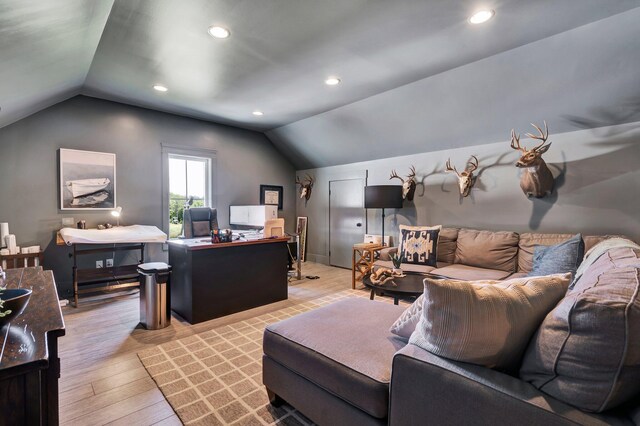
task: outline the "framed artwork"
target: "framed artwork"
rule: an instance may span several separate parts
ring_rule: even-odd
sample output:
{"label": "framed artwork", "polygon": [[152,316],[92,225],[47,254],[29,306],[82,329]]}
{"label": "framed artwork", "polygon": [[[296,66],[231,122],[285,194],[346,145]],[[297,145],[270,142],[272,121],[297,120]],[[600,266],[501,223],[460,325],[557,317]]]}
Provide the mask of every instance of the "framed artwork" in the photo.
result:
{"label": "framed artwork", "polygon": [[308,217],[297,217],[297,224],[296,233],[300,235],[300,244],[301,260],[306,262],[306,243],[307,227],[307,223]]}
{"label": "framed artwork", "polygon": [[278,211],[283,209],[283,186],[264,185],[260,185],[260,205],[278,205]]}
{"label": "framed artwork", "polygon": [[112,153],[106,153],[66,149],[59,149],[59,176],[60,210],[112,210],[117,206],[116,199],[116,155]]}

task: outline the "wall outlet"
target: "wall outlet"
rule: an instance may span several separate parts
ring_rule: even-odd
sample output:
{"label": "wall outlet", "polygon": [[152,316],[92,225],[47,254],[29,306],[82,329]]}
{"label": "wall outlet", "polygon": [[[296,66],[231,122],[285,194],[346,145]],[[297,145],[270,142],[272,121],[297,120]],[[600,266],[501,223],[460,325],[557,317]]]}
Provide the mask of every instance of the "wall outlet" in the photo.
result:
{"label": "wall outlet", "polygon": [[75,225],[74,218],[72,217],[65,217],[63,218],[62,219],[62,225],[66,227],[67,226],[73,226]]}
{"label": "wall outlet", "polygon": [[101,260],[97,261],[96,262],[96,268],[103,268],[103,261]]}
{"label": "wall outlet", "polygon": [[106,259],[106,267],[113,267],[114,265],[114,259],[112,258],[108,258],[110,259]]}

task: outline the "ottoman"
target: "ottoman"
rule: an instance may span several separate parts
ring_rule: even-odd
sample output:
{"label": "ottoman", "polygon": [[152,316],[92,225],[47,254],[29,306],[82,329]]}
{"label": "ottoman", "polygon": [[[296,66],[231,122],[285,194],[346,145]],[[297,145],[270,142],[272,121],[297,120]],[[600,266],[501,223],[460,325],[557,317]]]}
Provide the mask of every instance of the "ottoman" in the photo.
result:
{"label": "ottoman", "polygon": [[353,297],[291,318],[269,326],[265,329],[263,345],[263,382],[267,388],[272,403],[277,404],[286,401],[314,422],[322,425],[387,424],[392,359],[394,354],[407,344],[389,332],[389,328],[406,308],[399,306]]}

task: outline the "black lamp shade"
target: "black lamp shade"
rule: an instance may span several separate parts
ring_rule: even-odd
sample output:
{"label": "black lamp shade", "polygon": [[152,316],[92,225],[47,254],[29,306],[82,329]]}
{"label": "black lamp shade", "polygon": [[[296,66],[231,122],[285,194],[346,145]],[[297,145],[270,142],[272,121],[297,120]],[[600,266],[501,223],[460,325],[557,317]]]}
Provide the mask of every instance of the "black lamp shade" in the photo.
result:
{"label": "black lamp shade", "polygon": [[402,186],[396,185],[377,185],[373,186],[365,186],[365,195],[364,208],[402,208],[403,199],[402,198]]}

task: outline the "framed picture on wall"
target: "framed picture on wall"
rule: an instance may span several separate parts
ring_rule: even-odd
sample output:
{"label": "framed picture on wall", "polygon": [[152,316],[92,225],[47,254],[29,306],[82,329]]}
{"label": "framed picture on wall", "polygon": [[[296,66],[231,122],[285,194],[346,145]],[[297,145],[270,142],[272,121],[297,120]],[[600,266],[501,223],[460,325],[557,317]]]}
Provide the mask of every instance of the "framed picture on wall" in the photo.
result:
{"label": "framed picture on wall", "polygon": [[307,223],[308,217],[297,217],[297,222],[296,233],[300,235],[300,251],[301,261],[306,261],[306,247]]}
{"label": "framed picture on wall", "polygon": [[116,155],[112,153],[107,153],[66,149],[59,149],[59,176],[60,210],[112,210],[117,206],[116,199]]}
{"label": "framed picture on wall", "polygon": [[278,205],[278,211],[283,209],[283,186],[265,185],[260,185],[260,205]]}

